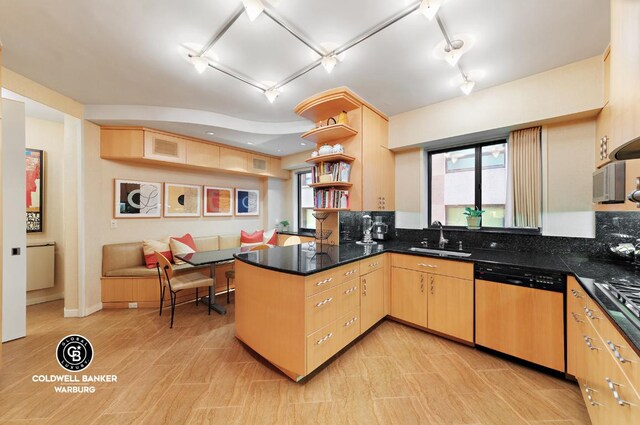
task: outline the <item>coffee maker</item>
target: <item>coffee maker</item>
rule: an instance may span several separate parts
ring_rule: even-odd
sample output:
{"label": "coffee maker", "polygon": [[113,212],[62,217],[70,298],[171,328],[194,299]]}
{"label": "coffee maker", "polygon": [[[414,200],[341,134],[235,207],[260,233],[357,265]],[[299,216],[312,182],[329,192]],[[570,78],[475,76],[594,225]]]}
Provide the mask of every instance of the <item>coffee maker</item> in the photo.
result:
{"label": "coffee maker", "polygon": [[374,221],[371,232],[373,240],[386,240],[388,237],[388,225],[383,222],[383,216],[374,216]]}

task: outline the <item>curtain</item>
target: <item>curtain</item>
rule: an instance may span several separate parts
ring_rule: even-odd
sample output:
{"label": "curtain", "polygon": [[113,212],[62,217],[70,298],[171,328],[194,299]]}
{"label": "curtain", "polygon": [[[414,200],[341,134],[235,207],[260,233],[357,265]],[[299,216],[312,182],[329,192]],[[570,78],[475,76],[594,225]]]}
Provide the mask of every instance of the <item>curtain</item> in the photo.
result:
{"label": "curtain", "polygon": [[540,227],[541,213],[541,127],[535,127],[511,132],[509,139],[509,165],[512,179],[510,183],[511,187],[513,223],[515,227],[523,227],[536,228]]}

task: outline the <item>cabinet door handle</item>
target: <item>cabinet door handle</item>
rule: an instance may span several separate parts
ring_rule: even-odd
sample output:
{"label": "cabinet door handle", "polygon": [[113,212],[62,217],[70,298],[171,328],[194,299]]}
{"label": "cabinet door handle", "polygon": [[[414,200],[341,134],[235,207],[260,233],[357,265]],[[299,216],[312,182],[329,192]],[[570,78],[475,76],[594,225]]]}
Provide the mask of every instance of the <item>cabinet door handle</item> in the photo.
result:
{"label": "cabinet door handle", "polygon": [[591,406],[596,406],[601,404],[599,403],[597,403],[593,398],[593,389],[589,387],[585,384],[584,387],[585,394],[587,395],[587,399],[588,399]]}
{"label": "cabinet door handle", "polygon": [[620,363],[630,363],[632,362],[627,359],[625,359],[619,351],[618,348],[622,346],[617,345],[611,341],[607,339],[607,344],[616,358]]}
{"label": "cabinet door handle", "polygon": [[320,345],[325,342],[333,336],[333,334],[331,331],[330,333],[326,335],[318,340],[317,340],[316,344],[319,345]]}
{"label": "cabinet door handle", "polygon": [[599,320],[599,317],[595,316],[594,317],[593,310],[592,310],[586,307],[584,307],[584,310],[586,314],[590,319],[595,320]]}
{"label": "cabinet door handle", "polygon": [[571,312],[572,315],[575,321],[579,323],[583,323],[583,321],[578,319],[579,315],[573,312]]}
{"label": "cabinet door handle", "polygon": [[424,292],[424,275],[421,274],[420,279],[420,289],[423,294]]}
{"label": "cabinet door handle", "polygon": [[595,347],[592,343],[593,338],[592,338],[585,335],[583,336],[585,343],[590,350],[599,350],[599,348]]}
{"label": "cabinet door handle", "polygon": [[348,327],[355,323],[358,320],[357,317],[355,317],[351,319],[344,324],[345,327]]}
{"label": "cabinet door handle", "polygon": [[371,263],[370,262],[369,267],[374,267],[380,264],[378,263],[380,262],[373,262],[375,263]]}
{"label": "cabinet door handle", "polygon": [[316,283],[315,285],[317,286],[321,286],[332,281],[333,279],[334,278],[330,277]]}
{"label": "cabinet door handle", "polygon": [[571,289],[571,291],[574,297],[577,298],[583,298],[582,295],[578,295],[580,294],[580,292],[574,289]]}
{"label": "cabinet door handle", "polygon": [[354,269],[349,271],[343,274],[346,276],[349,276],[357,272],[357,269]]}
{"label": "cabinet door handle", "polygon": [[630,403],[621,398],[619,393],[617,389],[615,388],[620,386],[620,384],[613,382],[610,378],[606,377],[605,379],[607,383],[609,388],[612,392],[612,394],[616,401],[620,406],[630,405]]}
{"label": "cabinet door handle", "polygon": [[434,294],[434,277],[432,276],[430,276],[430,291],[433,296]]}
{"label": "cabinet door handle", "polygon": [[344,294],[347,295],[355,291],[358,288],[355,286],[351,288],[344,291]]}
{"label": "cabinet door handle", "polygon": [[418,266],[432,268],[437,268],[437,266],[425,263],[418,263]]}
{"label": "cabinet door handle", "polygon": [[315,306],[316,307],[321,307],[332,301],[334,299],[331,297],[328,298],[322,301],[317,303]]}

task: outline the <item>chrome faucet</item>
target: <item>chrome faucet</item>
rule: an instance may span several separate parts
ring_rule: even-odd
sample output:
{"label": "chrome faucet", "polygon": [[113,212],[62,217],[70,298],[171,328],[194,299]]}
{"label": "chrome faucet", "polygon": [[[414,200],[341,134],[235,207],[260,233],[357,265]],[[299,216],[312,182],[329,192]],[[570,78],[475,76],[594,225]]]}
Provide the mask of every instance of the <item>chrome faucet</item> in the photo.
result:
{"label": "chrome faucet", "polygon": [[444,249],[446,244],[450,241],[449,240],[444,238],[443,231],[443,226],[441,222],[439,221],[434,221],[431,226],[435,226],[440,228],[440,235],[438,244],[440,249]]}

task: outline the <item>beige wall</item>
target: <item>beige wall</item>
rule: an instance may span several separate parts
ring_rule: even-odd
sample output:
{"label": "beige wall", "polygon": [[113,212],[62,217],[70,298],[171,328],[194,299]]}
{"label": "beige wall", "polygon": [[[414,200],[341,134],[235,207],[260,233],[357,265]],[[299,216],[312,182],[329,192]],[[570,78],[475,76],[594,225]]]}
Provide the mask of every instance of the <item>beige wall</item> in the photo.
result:
{"label": "beige wall", "polygon": [[[174,170],[161,166],[147,166],[99,159],[99,127],[85,120],[84,124],[85,222],[85,260],[86,306],[90,312],[100,301],[101,250],[104,244],[139,241],[146,239],[158,239],[190,233],[194,236],[202,236],[222,234],[239,234],[241,230],[254,231],[252,230],[274,227],[272,222],[267,222],[267,205],[275,206],[285,203],[285,199],[278,199],[279,192],[271,191],[268,201],[266,179],[217,173],[203,173],[190,170]],[[252,217],[160,218],[156,219],[117,219],[117,229],[110,228],[114,207],[113,201],[114,183],[115,178],[129,179],[156,182],[169,182],[202,185],[212,185],[235,188],[261,189],[260,217]]]}
{"label": "beige wall", "polygon": [[547,168],[543,183],[543,234],[558,236],[595,237],[595,219],[592,203],[592,173],[595,168],[594,144],[596,131],[594,119],[583,119],[547,125],[543,130],[543,140],[546,136],[546,150],[543,148],[543,160]]}
{"label": "beige wall", "polygon": [[[55,282],[54,287],[45,289],[27,292],[27,305],[63,298],[64,294],[64,249],[62,241],[62,205],[63,193],[62,189],[64,129],[63,123],[27,117],[26,122],[26,147],[44,150],[44,222],[43,233],[27,233],[27,243],[50,242],[56,242],[55,259]],[[26,263],[28,268],[38,266]]]}
{"label": "beige wall", "polygon": [[473,93],[469,96],[461,96],[450,100],[403,113],[390,117],[390,149],[404,148],[421,144],[499,129],[503,129],[507,131],[534,123],[580,114],[593,114],[603,106],[603,67],[601,55],[538,74]]}
{"label": "beige wall", "polygon": [[422,217],[423,205],[425,204],[426,190],[425,165],[423,149],[419,148],[410,150],[396,152],[395,157],[395,183],[396,227],[401,228],[414,228],[419,229],[425,227],[423,221],[427,219]]}

